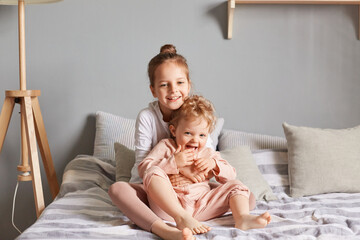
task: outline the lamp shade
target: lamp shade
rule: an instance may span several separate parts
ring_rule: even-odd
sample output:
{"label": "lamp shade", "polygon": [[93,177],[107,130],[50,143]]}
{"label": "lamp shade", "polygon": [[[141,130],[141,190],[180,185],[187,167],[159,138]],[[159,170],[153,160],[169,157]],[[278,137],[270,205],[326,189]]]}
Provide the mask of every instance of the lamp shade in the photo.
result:
{"label": "lamp shade", "polygon": [[[52,3],[61,1],[63,0],[24,0],[24,3],[27,4],[37,4],[48,3]],[[18,5],[18,0],[0,0],[0,5]]]}

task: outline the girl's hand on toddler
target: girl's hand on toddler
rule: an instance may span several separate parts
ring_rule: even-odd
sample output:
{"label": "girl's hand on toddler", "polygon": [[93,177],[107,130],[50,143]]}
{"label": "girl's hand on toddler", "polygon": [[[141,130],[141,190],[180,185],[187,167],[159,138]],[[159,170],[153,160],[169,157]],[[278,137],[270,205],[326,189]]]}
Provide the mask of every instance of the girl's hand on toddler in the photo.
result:
{"label": "girl's hand on toddler", "polygon": [[175,160],[176,163],[178,168],[181,168],[187,166],[192,165],[194,160],[194,156],[195,154],[193,150],[189,149],[181,150],[181,146],[179,146],[174,154]]}
{"label": "girl's hand on toddler", "polygon": [[172,186],[176,187],[179,186],[191,184],[193,183],[193,181],[187,177],[183,176],[185,175],[179,174],[171,174],[173,175],[169,175],[170,183],[171,181]]}

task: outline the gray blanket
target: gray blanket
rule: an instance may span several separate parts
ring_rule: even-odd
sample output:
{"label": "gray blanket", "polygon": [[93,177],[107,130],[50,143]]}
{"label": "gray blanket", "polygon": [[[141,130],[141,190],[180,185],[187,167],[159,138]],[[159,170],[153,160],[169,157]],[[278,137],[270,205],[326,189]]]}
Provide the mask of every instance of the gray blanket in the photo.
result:
{"label": "gray blanket", "polygon": [[[59,195],[44,211],[37,221],[22,234],[17,239],[159,239],[158,237],[137,227],[113,205],[107,193],[108,188],[115,181],[115,168],[112,162],[90,156],[80,155],[69,163],[65,170]],[[212,230],[206,234],[196,235],[197,239],[333,239],[360,239],[360,193],[353,194],[341,193],[324,194],[294,199],[287,195],[288,189],[284,187],[272,186],[279,200],[268,202],[261,201],[257,203],[257,208],[251,213],[258,214],[268,210],[272,216],[272,222],[264,229],[258,229],[242,231],[233,227],[234,223],[230,212],[223,216],[206,222],[208,225],[212,226]]]}

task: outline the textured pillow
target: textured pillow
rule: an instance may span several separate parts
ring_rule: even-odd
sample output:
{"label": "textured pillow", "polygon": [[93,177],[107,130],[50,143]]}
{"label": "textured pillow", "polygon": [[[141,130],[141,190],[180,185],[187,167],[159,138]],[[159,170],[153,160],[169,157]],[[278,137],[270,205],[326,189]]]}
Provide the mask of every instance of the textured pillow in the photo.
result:
{"label": "textured pillow", "polygon": [[122,144],[131,149],[135,149],[134,145],[135,125],[135,120],[131,119],[128,119],[108,113],[98,111],[96,114],[96,131],[94,147],[94,156],[97,157],[110,159],[115,161],[114,143],[118,142]]}
{"label": "textured pillow", "polygon": [[240,146],[233,148],[220,151],[221,157],[229,162],[236,170],[237,175],[237,179],[244,183],[250,190],[254,195],[257,200],[264,200],[268,201],[277,199],[273,193],[270,187],[261,174],[257,166],[250,149],[248,146]]}
{"label": "textured pillow", "polygon": [[129,181],[131,177],[131,170],[135,162],[135,151],[130,149],[123,145],[119,143],[115,142],[114,147],[115,151],[116,169],[116,181],[124,181],[129,182]]}
{"label": "textured pillow", "polygon": [[334,192],[360,192],[360,126],[346,129],[323,129],[292,126],[284,122],[283,126],[286,138],[288,142],[289,179],[290,183],[290,193],[292,197],[299,197],[309,195]]}
{"label": "textured pillow", "polygon": [[286,138],[280,137],[258,134],[252,133],[248,133],[232,130],[228,130],[224,129],[221,133],[219,137],[219,143],[218,148],[220,151],[226,149],[244,145],[249,146],[251,150],[268,149],[287,149]]}
{"label": "textured pillow", "polygon": [[259,169],[262,175],[273,191],[274,193],[278,193],[282,192],[289,193],[289,188],[288,165],[288,154],[287,150],[270,149],[266,150],[258,150],[251,152]]}
{"label": "textured pillow", "polygon": [[224,122],[224,118],[218,118],[216,122],[215,127],[210,136],[210,137],[212,141],[212,145],[216,151],[219,141],[219,136],[223,128]]}

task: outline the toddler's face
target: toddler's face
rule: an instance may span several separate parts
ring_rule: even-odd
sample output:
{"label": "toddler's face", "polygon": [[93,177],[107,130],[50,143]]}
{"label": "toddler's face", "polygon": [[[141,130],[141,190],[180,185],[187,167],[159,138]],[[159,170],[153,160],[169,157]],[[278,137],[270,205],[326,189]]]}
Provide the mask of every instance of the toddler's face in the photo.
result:
{"label": "toddler's face", "polygon": [[163,114],[168,114],[177,109],[183,104],[184,100],[188,95],[190,90],[190,84],[186,74],[184,68],[172,62],[165,62],[158,67],[155,72],[155,77],[154,86],[150,86],[153,96],[159,100],[160,108]]}
{"label": "toddler's face", "polygon": [[203,149],[206,145],[207,140],[209,133],[209,126],[207,122],[202,118],[196,118],[192,119],[180,119],[176,128],[174,126],[170,126],[170,130],[176,140],[177,146],[181,146],[181,149],[191,149],[195,151],[199,151]]}

